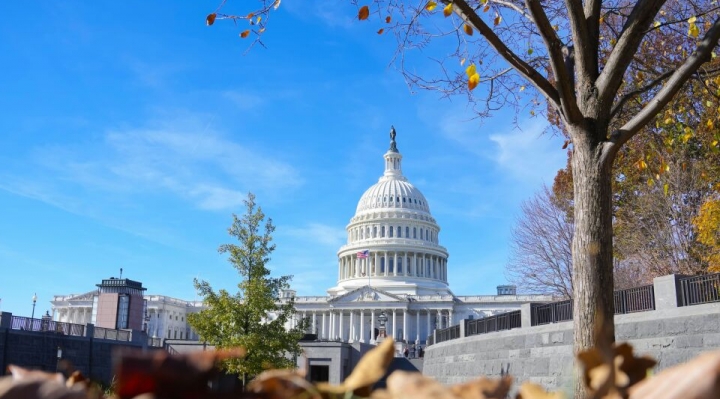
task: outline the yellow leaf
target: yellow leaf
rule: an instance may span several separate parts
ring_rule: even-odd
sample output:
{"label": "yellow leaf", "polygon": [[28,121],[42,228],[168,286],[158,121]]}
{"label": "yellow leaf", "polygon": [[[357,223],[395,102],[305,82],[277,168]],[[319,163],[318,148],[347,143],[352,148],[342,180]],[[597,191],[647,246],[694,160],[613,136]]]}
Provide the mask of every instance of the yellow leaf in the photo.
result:
{"label": "yellow leaf", "polygon": [[242,32],[241,31],[240,36],[241,38],[245,38],[249,36],[250,32],[250,30],[246,30]]}
{"label": "yellow leaf", "polygon": [[446,17],[450,16],[452,13],[453,8],[452,3],[448,3],[443,9],[443,15]]}
{"label": "yellow leaf", "polygon": [[474,63],[471,63],[466,69],[466,73],[468,77],[470,77],[478,72],[476,72],[476,67]]}
{"label": "yellow leaf", "polygon": [[649,180],[648,178],[647,185],[651,187],[655,185],[655,180],[651,178]]}
{"label": "yellow leaf", "polygon": [[660,26],[662,24],[658,21],[655,21],[653,26],[656,27]]}
{"label": "yellow leaf", "polygon": [[556,31],[560,30],[559,29],[559,25],[557,24],[555,25],[553,25],[553,29]]}
{"label": "yellow leaf", "polygon": [[696,16],[694,16],[690,18],[689,17],[688,22],[689,24],[693,24],[695,23],[697,19]]}
{"label": "yellow leaf", "polygon": [[699,28],[694,24],[690,24],[688,31],[688,35],[694,38],[697,38],[699,35]]}
{"label": "yellow leaf", "polygon": [[216,14],[214,13],[210,13],[206,18],[206,25],[209,26],[213,25],[213,22],[214,24],[216,18]]}
{"label": "yellow leaf", "polygon": [[664,121],[664,123],[667,125],[672,123],[673,121],[672,119],[668,117],[668,119],[667,117]]}
{"label": "yellow leaf", "polygon": [[668,195],[669,187],[668,183],[666,183],[663,185],[664,195],[666,196]]}
{"label": "yellow leaf", "polygon": [[480,78],[479,74],[478,73],[474,73],[474,74],[470,76],[468,82],[468,86],[469,90],[472,90],[476,88],[479,82]]}
{"label": "yellow leaf", "polygon": [[496,15],[496,17],[494,19],[494,26],[495,26],[499,25],[500,21],[501,23],[502,17],[498,15]]}
{"label": "yellow leaf", "polygon": [[525,86],[521,86],[519,90],[521,92],[525,90]]}
{"label": "yellow leaf", "polygon": [[616,43],[616,39],[614,38],[610,40],[610,44],[614,46]]}
{"label": "yellow leaf", "polygon": [[535,111],[531,110],[530,113],[531,116],[535,116]]}
{"label": "yellow leaf", "polygon": [[717,147],[720,142],[720,141],[716,140],[715,139],[712,143],[713,148],[714,147]]}
{"label": "yellow leaf", "polygon": [[433,1],[430,1],[426,4],[425,9],[428,11],[432,11],[436,8],[437,4],[437,3]]}
{"label": "yellow leaf", "polygon": [[361,7],[358,13],[358,19],[361,20],[366,20],[369,16],[369,8],[366,4],[365,6]]}
{"label": "yellow leaf", "polygon": [[473,35],[473,29],[470,25],[464,24],[463,27],[464,32],[468,35],[471,36]]}
{"label": "yellow leaf", "polygon": [[636,165],[641,171],[647,168],[647,165],[645,161],[641,159],[637,163],[636,161]]}
{"label": "yellow leaf", "polygon": [[383,33],[384,31],[384,29],[382,28],[378,30],[377,33],[379,35]]}
{"label": "yellow leaf", "polygon": [[599,20],[599,24],[605,23],[604,22],[604,15],[600,17]]}
{"label": "yellow leaf", "polygon": [[713,121],[710,119],[709,118],[706,124],[706,125],[709,129],[713,129],[714,125]]}

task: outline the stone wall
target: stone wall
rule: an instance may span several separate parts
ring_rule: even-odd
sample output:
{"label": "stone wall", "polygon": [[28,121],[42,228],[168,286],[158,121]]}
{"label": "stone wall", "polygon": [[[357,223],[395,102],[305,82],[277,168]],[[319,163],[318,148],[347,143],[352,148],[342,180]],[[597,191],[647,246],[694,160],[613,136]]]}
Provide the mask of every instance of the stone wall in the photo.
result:
{"label": "stone wall", "polygon": [[[16,330],[4,327],[9,324],[0,325],[0,375],[6,375],[7,366],[11,364],[34,369],[55,372],[58,367],[58,348],[62,348],[61,359],[69,361],[74,368],[95,380],[108,384],[112,381],[113,375],[112,354],[117,350],[127,348],[141,350],[147,347],[147,338],[145,334],[134,332],[133,336],[134,342],[127,342],[99,339],[93,339],[91,333],[86,336],[71,336],[49,332]],[[2,313],[3,319],[9,319],[9,313]]]}
{"label": "stone wall", "polygon": [[[570,389],[573,376],[572,321],[531,327],[525,326],[517,329],[472,336],[442,342],[426,348],[423,374],[433,377],[444,383],[455,383],[462,382],[484,375],[494,377],[506,374],[512,375],[517,382],[532,381],[553,389]],[[645,312],[615,316],[616,330],[616,340],[620,342],[629,341],[638,353],[650,355],[659,361],[655,371],[685,362],[702,352],[720,349],[720,303],[715,303],[683,307],[677,307],[677,302],[661,300],[666,294],[670,296],[677,294],[673,289],[657,292],[666,281],[656,281],[656,310]]]}

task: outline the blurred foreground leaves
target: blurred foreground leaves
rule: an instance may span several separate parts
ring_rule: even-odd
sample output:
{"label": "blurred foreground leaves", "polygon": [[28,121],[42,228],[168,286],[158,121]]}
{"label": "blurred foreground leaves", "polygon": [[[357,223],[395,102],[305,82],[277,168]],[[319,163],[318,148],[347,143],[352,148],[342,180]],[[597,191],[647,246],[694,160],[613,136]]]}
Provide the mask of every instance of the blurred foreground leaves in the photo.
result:
{"label": "blurred foreground leaves", "polygon": [[[386,389],[373,389],[373,385],[385,375],[394,355],[394,341],[387,339],[365,355],[348,378],[340,385],[308,382],[303,372],[294,370],[269,370],[262,373],[249,383],[246,392],[215,392],[210,390],[209,381],[218,374],[217,366],[220,361],[244,356],[244,349],[200,352],[180,355],[171,355],[163,351],[121,353],[115,366],[116,382],[113,393],[104,393],[76,371],[66,380],[62,374],[30,370],[14,366],[8,366],[11,376],[0,378],[0,399],[130,399],[252,398],[275,399],[495,399],[507,398],[512,386],[512,377],[492,378],[483,377],[461,384],[447,386],[419,373],[396,371],[388,377]],[[678,399],[682,398],[707,399],[720,397],[720,351],[706,353],[689,362],[665,370],[649,378],[649,372],[656,363],[652,358],[634,355],[631,344],[606,344],[577,355],[584,371],[582,377],[589,388],[590,398],[607,399]],[[541,386],[526,381],[518,389],[515,399],[558,399],[566,397],[562,392],[548,392]]]}

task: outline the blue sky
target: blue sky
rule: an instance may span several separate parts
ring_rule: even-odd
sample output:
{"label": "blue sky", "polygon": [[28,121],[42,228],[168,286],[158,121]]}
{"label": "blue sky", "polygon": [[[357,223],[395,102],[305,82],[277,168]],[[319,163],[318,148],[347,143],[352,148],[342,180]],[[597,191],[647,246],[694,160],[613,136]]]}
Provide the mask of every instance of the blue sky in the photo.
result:
{"label": "blue sky", "polygon": [[[52,295],[87,292],[102,279],[118,275],[122,266],[125,277],[142,281],[151,293],[195,300],[192,278],[199,277],[218,287],[233,289],[239,277],[216,248],[229,240],[226,230],[248,191],[254,192],[265,213],[274,219],[277,249],[269,266],[277,274],[294,274],[293,286],[302,295],[323,295],[336,281],[336,252],[346,239],[344,230],[363,192],[381,176],[390,125],[396,126],[405,175],[424,193],[442,230],[439,238],[449,251],[449,282],[455,294],[493,294],[496,285],[504,283],[510,231],[521,202],[549,182],[566,161],[560,138],[544,134],[545,121],[522,115],[503,110],[490,119],[477,120],[462,95],[448,100],[433,92],[412,93],[391,61],[396,43],[391,35],[377,35],[378,22],[356,21],[357,9],[344,1],[284,0],[264,35],[265,48],[257,46],[246,52],[249,41],[238,38],[241,28],[219,19],[213,27],[205,27],[205,17],[220,1],[33,2],[7,1],[0,3],[0,110],[0,310],[29,316],[33,292],[38,294],[37,315],[49,309]],[[419,53],[412,66],[422,71],[432,65]]]}

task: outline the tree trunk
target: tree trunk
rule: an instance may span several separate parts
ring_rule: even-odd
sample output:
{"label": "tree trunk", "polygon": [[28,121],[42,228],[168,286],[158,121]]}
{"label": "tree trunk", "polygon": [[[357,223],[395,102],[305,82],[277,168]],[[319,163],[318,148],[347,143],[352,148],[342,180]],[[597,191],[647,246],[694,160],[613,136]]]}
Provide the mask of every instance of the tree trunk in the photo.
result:
{"label": "tree trunk", "polygon": [[[574,306],[573,312],[574,353],[596,346],[601,332],[608,335],[610,340],[614,341],[613,261],[612,230],[612,201],[611,172],[612,160],[603,159],[603,142],[591,138],[600,136],[595,131],[572,131],[573,143],[572,165],[574,188],[574,214],[575,230],[572,248],[573,270]],[[576,381],[575,397],[580,398],[586,397],[580,372]]]}

